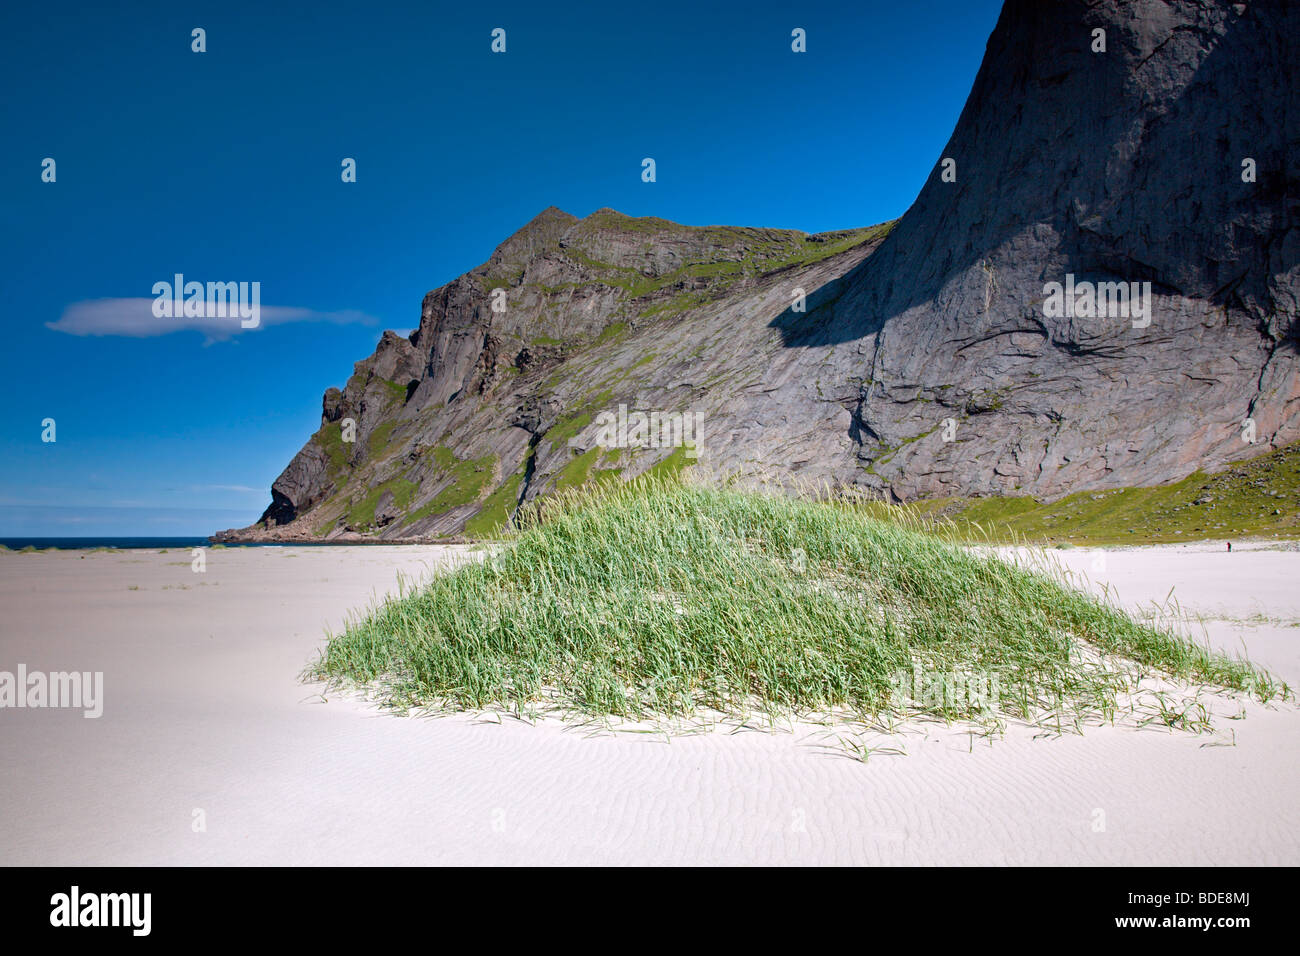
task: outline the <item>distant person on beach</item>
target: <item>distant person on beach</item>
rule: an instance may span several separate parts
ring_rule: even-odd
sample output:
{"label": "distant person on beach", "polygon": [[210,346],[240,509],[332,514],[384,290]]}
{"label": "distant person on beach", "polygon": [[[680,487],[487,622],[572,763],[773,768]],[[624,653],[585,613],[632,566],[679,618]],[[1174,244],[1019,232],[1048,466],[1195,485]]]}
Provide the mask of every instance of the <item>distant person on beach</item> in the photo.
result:
{"label": "distant person on beach", "polygon": [[1227,550],[1230,554],[1232,550],[1232,545],[1230,541],[1228,542],[1227,543]]}

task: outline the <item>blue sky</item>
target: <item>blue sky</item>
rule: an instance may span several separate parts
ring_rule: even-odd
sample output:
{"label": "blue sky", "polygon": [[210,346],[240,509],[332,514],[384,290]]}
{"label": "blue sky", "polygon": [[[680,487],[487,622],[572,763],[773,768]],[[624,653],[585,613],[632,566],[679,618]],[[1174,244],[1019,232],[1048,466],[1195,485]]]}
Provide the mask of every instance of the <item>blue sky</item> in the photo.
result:
{"label": "blue sky", "polygon": [[[736,224],[822,230],[866,225],[901,215],[930,173],[965,101],[1001,4],[995,0],[600,4],[319,3],[6,4],[0,24],[1,119],[7,147],[0,154],[0,305],[6,345],[0,355],[7,395],[0,431],[0,535],[189,535],[252,522],[269,501],[269,485],[319,423],[321,392],[344,381],[386,328],[414,329],[423,294],[484,261],[499,242],[549,204],[583,217],[601,206],[693,224]],[[223,337],[192,330],[143,336],[78,335],[48,327],[88,301],[141,298],[177,272],[201,281],[259,281],[263,309],[295,310],[295,320]],[[342,158],[357,159],[357,183],[340,182]],[[808,53],[790,52],[794,27],[806,29]],[[506,29],[507,53],[489,51],[494,27]],[[657,183],[641,182],[641,159],[656,159]],[[193,27],[206,29],[207,53],[191,52]],[[57,442],[40,441],[45,418],[56,419]],[[45,157],[56,160],[56,183],[40,181]]]}

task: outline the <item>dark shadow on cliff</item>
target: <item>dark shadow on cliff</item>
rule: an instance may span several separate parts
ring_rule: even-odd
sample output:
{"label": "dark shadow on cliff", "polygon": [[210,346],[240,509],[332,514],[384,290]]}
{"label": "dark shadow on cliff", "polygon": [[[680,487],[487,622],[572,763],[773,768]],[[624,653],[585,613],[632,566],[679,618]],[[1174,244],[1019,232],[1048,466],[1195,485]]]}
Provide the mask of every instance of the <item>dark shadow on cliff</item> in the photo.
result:
{"label": "dark shadow on cliff", "polygon": [[[862,339],[910,309],[934,304],[947,283],[1003,256],[1043,268],[1039,281],[1075,275],[1152,282],[1156,289],[1241,308],[1269,309],[1268,278],[1285,270],[1282,236],[1296,227],[1297,159],[1287,147],[1286,116],[1300,115],[1294,86],[1282,79],[1300,33],[1300,4],[1290,9],[1276,1],[1252,4],[1244,16],[1227,11],[1227,30],[1168,104],[1153,102],[1149,87],[1158,81],[1142,69],[1177,30],[1144,59],[1129,44],[1114,5],[1073,1],[1007,0],[971,92],[943,156],[957,160],[957,183],[943,183],[939,160],[916,201],[877,250],[847,274],[812,293],[806,314],[787,309],[770,321],[786,347],[828,346]],[[1116,166],[1115,153],[1139,117],[1145,122],[1132,163]],[[1037,294],[1025,275],[1001,310],[1021,311]],[[1107,28],[1111,53],[1093,54],[1088,42],[1094,25]],[[1241,183],[1239,155],[1257,159],[1259,182]]]}

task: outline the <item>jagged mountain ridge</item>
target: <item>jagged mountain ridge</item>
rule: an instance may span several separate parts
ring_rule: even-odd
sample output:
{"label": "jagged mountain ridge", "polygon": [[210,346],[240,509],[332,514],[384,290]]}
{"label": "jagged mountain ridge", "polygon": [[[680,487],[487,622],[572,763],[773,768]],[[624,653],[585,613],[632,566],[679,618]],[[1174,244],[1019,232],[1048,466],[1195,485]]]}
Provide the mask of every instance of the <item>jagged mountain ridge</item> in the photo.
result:
{"label": "jagged mountain ridge", "polygon": [[[388,538],[486,531],[525,498],[607,474],[635,475],[664,458],[667,449],[597,449],[592,416],[620,405],[704,414],[701,461],[719,471],[786,474],[878,489],[894,497],[1028,493],[1050,498],[1081,490],[1172,481],[1300,438],[1296,310],[1300,296],[1296,92],[1287,65],[1295,62],[1300,13],[1280,3],[1012,1],[1005,5],[965,108],[943,156],[957,160],[955,184],[935,172],[897,226],[811,237],[789,231],[685,226],[601,210],[582,220],[549,208],[499,247],[486,264],[425,296],[419,327],[408,339],[388,332],[343,389],[326,392],[321,427],[273,485],[273,502],[263,518],[280,537],[369,533]],[[1136,330],[1127,321],[1048,318],[1042,307],[1044,284],[1068,273],[1090,280],[1150,281],[1154,295],[1151,326]],[[806,314],[789,309],[795,287],[810,291]],[[1257,162],[1257,182],[1241,182],[1241,159]],[[1255,420],[1258,445],[1243,443],[1241,421]],[[355,443],[339,439],[344,419],[357,422]],[[1107,33],[1107,53],[1090,50],[1097,27]],[[495,288],[506,290],[506,312],[491,310]],[[956,424],[956,441],[943,441],[944,420]]]}
{"label": "jagged mountain ridge", "polygon": [[[764,325],[788,300],[791,287],[820,288],[861,261],[889,231],[889,225],[810,236],[790,230],[682,226],[653,218],[634,219],[604,208],[581,220],[552,207],[501,244],[485,264],[425,296],[420,327],[407,338],[386,331],[374,354],[358,364],[344,389],[325,392],[321,426],[273,485],[273,502],[261,520],[282,537],[373,533],[389,538],[453,534],[485,508],[498,523],[524,499],[604,473],[639,474],[663,459],[672,449],[595,449],[591,419],[601,411],[626,406],[684,412],[745,390],[761,391],[781,349],[779,335]],[[767,342],[762,348],[733,348],[740,321]],[[505,290],[504,311],[493,311],[493,290]],[[355,422],[355,442],[343,442],[343,424]]]}

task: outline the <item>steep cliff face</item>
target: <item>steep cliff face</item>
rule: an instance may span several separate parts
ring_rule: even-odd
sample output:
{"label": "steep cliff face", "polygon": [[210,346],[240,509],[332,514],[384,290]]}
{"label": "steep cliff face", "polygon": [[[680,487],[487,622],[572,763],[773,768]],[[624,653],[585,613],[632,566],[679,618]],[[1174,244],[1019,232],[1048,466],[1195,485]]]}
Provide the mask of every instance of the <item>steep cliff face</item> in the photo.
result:
{"label": "steep cliff face", "polygon": [[[1052,496],[1084,488],[1159,483],[1299,437],[1296,322],[1300,255],[1296,62],[1300,62],[1300,5],[1279,3],[1012,1],[1006,4],[966,106],[943,156],[956,160],[956,182],[944,182],[941,164],[888,241],[849,279],[849,289],[815,327],[789,336],[805,343],[855,343],[867,368],[854,416],[861,460],[898,496],[1023,492]],[[1050,316],[1043,287],[1073,275],[1078,282],[1150,282],[1154,302],[1145,329],[1121,315]],[[955,443],[929,430],[949,416],[958,422]],[[1242,442],[1243,420],[1253,419],[1260,447]],[[846,379],[863,371],[847,361],[836,368]],[[1254,161],[1255,182],[1243,182],[1245,161]],[[1104,30],[1105,52],[1094,52],[1095,30]]]}
{"label": "steep cliff face", "polygon": [[[795,355],[766,324],[789,301],[793,286],[815,291],[861,262],[888,232],[889,225],[811,236],[796,231],[721,227],[694,228],[602,209],[583,219],[549,208],[499,246],[484,265],[425,296],[419,328],[406,339],[388,331],[372,356],[358,364],[345,387],[325,392],[321,426],[273,485],[273,502],[259,523],[275,537],[330,537],[359,534],[395,539],[492,530],[529,497],[590,480],[640,474],[674,452],[674,447],[622,447],[598,444],[597,417],[620,407],[667,413],[704,413],[704,436],[739,412],[735,427],[763,433],[764,425],[747,412],[770,389],[773,370],[795,368]],[[791,406],[784,425],[763,438],[763,449],[786,440],[830,442],[842,458],[849,445],[844,428],[804,430],[812,416]]]}
{"label": "steep cliff face", "polygon": [[[326,392],[321,427],[278,479],[264,521],[280,536],[361,533],[393,538],[492,530],[526,498],[585,481],[633,475],[682,452],[601,440],[598,415],[619,409],[691,413],[701,422],[699,461],[720,472],[787,475],[876,488],[894,497],[1014,493],[1054,497],[1075,491],[1172,481],[1300,438],[1297,305],[1300,298],[1300,138],[1293,64],[1300,61],[1300,5],[1192,0],[1171,3],[1008,0],[954,134],[919,198],[897,225],[816,236],[778,230],[683,226],[601,210],[584,219],[548,209],[501,245],[484,265],[425,296],[419,328],[407,339],[389,332],[342,389]],[[1148,316],[1052,308],[1048,284],[1151,283]],[[1244,161],[1253,160],[1255,181],[1243,181]],[[1257,443],[1242,441],[1249,418]]]}

